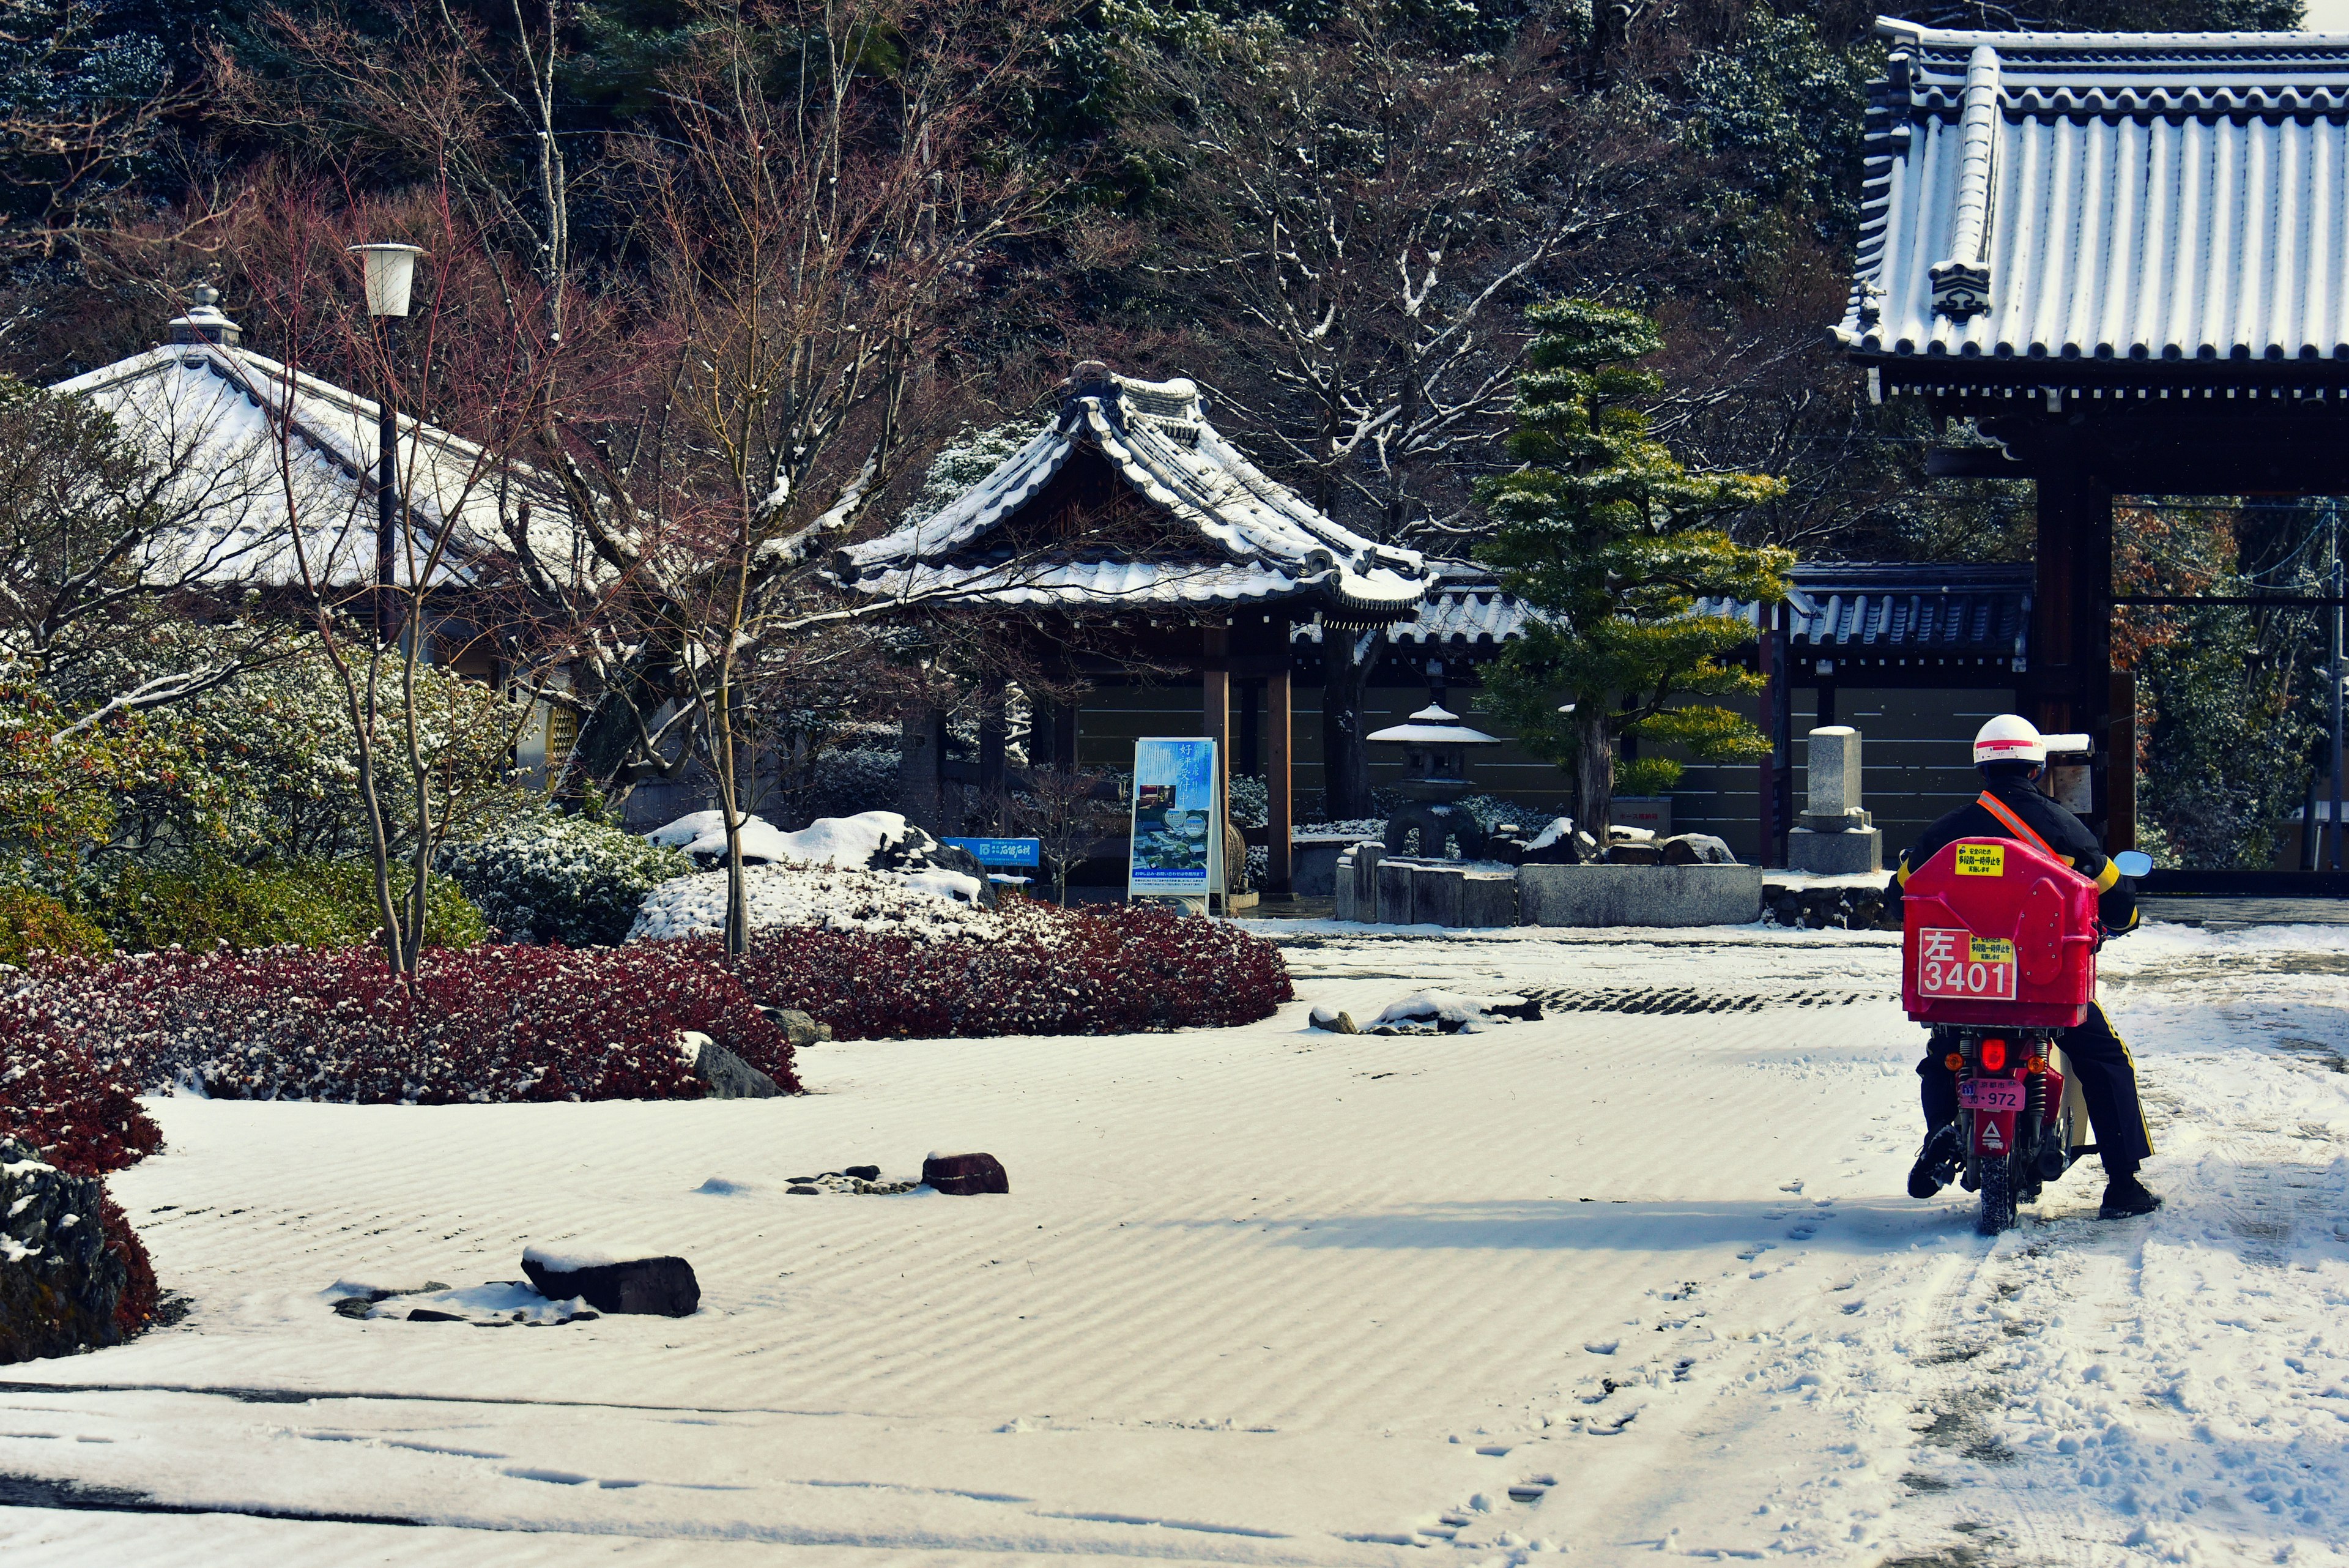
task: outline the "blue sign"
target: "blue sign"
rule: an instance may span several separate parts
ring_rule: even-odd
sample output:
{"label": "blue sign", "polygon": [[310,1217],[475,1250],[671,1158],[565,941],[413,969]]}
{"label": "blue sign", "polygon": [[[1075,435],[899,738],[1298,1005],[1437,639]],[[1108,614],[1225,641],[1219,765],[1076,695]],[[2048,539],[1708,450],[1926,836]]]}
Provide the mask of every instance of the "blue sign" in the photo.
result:
{"label": "blue sign", "polygon": [[1035,867],[1040,865],[1040,840],[1033,838],[947,837],[940,842],[969,851],[983,866]]}

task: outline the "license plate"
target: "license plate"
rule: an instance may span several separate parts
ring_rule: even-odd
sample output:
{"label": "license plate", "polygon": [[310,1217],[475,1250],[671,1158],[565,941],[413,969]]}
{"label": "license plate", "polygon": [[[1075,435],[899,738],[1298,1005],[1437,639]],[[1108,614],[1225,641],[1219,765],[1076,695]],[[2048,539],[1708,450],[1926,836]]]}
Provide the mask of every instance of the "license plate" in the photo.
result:
{"label": "license plate", "polygon": [[1980,1000],[2015,1000],[2017,962],[2012,942],[2003,939],[1983,938],[1961,929],[1926,929],[1919,932],[1918,992],[1921,996]]}
{"label": "license plate", "polygon": [[2024,1106],[2025,1091],[2023,1084],[2017,1080],[1999,1078],[1978,1078],[1961,1081],[1959,1086],[1960,1104],[1962,1107],[1976,1110],[2020,1112]]}

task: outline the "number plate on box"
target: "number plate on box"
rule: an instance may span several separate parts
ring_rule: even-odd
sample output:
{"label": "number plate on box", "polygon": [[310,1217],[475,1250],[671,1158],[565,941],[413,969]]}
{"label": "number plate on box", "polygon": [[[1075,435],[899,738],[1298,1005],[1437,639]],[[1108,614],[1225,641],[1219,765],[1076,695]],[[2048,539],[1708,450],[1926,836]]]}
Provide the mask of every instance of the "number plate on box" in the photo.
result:
{"label": "number plate on box", "polygon": [[1926,929],[1919,933],[1917,991],[1920,996],[1976,1000],[2014,1000],[2016,996],[2016,961],[2013,942],[2000,939],[1977,937],[1965,930]]}
{"label": "number plate on box", "polygon": [[2018,1080],[1997,1078],[1977,1078],[1961,1081],[1959,1086],[1961,1107],[1976,1110],[2020,1112],[2023,1108],[2025,1092],[2023,1084]]}

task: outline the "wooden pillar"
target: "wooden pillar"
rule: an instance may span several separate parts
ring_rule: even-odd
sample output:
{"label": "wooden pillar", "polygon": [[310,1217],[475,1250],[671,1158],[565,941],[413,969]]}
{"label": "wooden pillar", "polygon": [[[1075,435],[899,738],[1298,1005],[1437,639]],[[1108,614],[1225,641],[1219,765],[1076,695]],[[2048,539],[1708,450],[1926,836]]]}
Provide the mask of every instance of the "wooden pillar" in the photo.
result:
{"label": "wooden pillar", "polygon": [[978,733],[979,746],[978,784],[981,795],[989,810],[1004,793],[1006,781],[1007,718],[1005,683],[1001,677],[988,677],[981,681]]}
{"label": "wooden pillar", "polygon": [[[1203,734],[1216,743],[1217,762],[1216,798],[1218,820],[1228,822],[1228,779],[1231,772],[1230,636],[1227,627],[1209,626],[1203,628],[1202,676],[1203,680]],[[1226,867],[1227,883],[1237,884],[1245,868]]]}
{"label": "wooden pillar", "polygon": [[905,709],[901,716],[901,755],[898,810],[912,824],[935,833],[940,829],[943,816],[943,766],[946,715],[942,710],[917,699]]}
{"label": "wooden pillar", "polygon": [[1052,726],[1050,765],[1061,771],[1073,773],[1078,767],[1079,745],[1080,704],[1073,702],[1051,704]]}
{"label": "wooden pillar", "polygon": [[1778,692],[1785,678],[1780,647],[1782,635],[1775,626],[1781,613],[1777,607],[1764,607],[1760,612],[1757,642],[1757,667],[1764,682],[1759,700],[1761,725],[1772,746],[1759,759],[1757,783],[1757,828],[1756,863],[1765,867],[1775,865],[1776,802],[1780,764],[1776,718]]}
{"label": "wooden pillar", "polygon": [[1241,776],[1257,777],[1262,774],[1262,760],[1258,743],[1259,720],[1265,682],[1256,680],[1242,680],[1237,685],[1240,706],[1235,742],[1237,750],[1233,771]]}
{"label": "wooden pillar", "polygon": [[2041,475],[2035,483],[2036,527],[2035,575],[2027,689],[2033,695],[2028,717],[2044,732],[2065,732],[2074,728],[2076,698],[2075,633],[2078,610],[2076,583],[2082,514],[2088,496],[2085,477],[2068,464],[2058,464]]}
{"label": "wooden pillar", "polygon": [[1283,669],[1268,676],[1265,687],[1265,715],[1268,759],[1268,860],[1267,895],[1278,899],[1295,896],[1292,838],[1294,821],[1291,670]]}
{"label": "wooden pillar", "polygon": [[2133,768],[2133,756],[2125,763],[2110,750],[2114,680],[2111,665],[2112,524],[2113,493],[2098,477],[2091,473],[2084,479],[2074,552],[2073,582],[2075,727],[2089,735],[2096,753],[2091,756],[2091,810],[2087,825],[2113,848],[2114,778],[2125,766]]}
{"label": "wooden pillar", "polygon": [[2136,680],[2133,672],[2116,671],[2110,677],[2109,720],[2106,729],[2106,746],[2108,758],[2106,850],[2111,853],[2137,847],[2137,767]]}

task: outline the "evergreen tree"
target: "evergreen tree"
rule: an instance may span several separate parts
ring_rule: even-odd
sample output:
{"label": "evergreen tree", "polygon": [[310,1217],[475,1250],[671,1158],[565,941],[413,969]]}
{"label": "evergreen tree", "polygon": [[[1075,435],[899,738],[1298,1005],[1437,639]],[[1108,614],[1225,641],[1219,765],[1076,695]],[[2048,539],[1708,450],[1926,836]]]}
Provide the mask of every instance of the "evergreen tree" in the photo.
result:
{"label": "evergreen tree", "polygon": [[1699,613],[1697,600],[1716,596],[1774,604],[1785,597],[1791,551],[1736,545],[1723,525],[1734,514],[1781,493],[1783,481],[1756,475],[1692,475],[1651,433],[1640,405],[1661,395],[1661,379],[1632,363],[1662,347],[1655,322],[1642,314],[1577,299],[1537,304],[1526,312],[1537,334],[1517,384],[1516,429],[1510,446],[1524,466],[1481,487],[1498,532],[1478,553],[1533,612],[1526,633],[1488,673],[1490,703],[1530,750],[1553,755],[1574,777],[1578,821],[1602,836],[1617,783],[1642,791],[1671,787],[1683,764],[1660,757],[1618,762],[1618,741],[1638,736],[1713,761],[1764,754],[1770,747],[1764,732],[1726,706],[1688,700],[1755,691],[1760,677],[1725,660],[1754,638],[1753,627],[1733,615]]}

